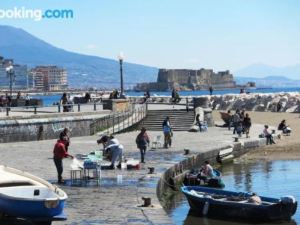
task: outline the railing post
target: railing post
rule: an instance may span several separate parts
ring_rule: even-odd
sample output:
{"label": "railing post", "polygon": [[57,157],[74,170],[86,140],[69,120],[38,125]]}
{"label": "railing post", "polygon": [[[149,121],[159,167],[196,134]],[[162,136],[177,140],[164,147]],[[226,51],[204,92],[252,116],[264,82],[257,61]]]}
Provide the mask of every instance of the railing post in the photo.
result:
{"label": "railing post", "polygon": [[7,106],[6,111],[6,116],[9,116],[9,108]]}
{"label": "railing post", "polygon": [[112,120],[113,126],[113,135],[115,133],[114,130],[115,132],[114,128],[115,124],[115,116],[113,114],[113,122]]}
{"label": "railing post", "polygon": [[80,104],[78,104],[78,112],[80,112]]}
{"label": "railing post", "polygon": [[34,114],[37,114],[37,108],[38,107],[34,106]]}
{"label": "railing post", "polygon": [[58,104],[58,110],[59,114],[61,111],[61,106],[62,105]]}
{"label": "railing post", "polygon": [[186,97],[186,111],[189,112],[189,108],[188,97]]}
{"label": "railing post", "polygon": [[96,102],[94,102],[94,111],[96,111]]}
{"label": "railing post", "polygon": [[120,130],[120,113],[118,113],[118,133]]}
{"label": "railing post", "polygon": [[125,127],[125,115],[123,111],[123,131]]}
{"label": "railing post", "polygon": [[106,116],[106,129],[110,128],[109,127],[109,120],[110,114],[107,118]]}

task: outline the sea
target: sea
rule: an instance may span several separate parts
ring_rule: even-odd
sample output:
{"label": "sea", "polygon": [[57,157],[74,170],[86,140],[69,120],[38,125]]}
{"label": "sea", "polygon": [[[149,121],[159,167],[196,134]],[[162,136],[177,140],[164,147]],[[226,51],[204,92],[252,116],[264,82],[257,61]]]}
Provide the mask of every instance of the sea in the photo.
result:
{"label": "sea", "polygon": [[[300,160],[278,160],[268,161],[262,160],[248,161],[244,161],[237,159],[231,164],[227,164],[220,169],[222,173],[222,178],[225,184],[225,189],[234,191],[253,192],[263,196],[279,198],[285,196],[294,196],[299,202],[300,196],[300,190],[299,192],[300,183],[299,170]],[[174,224],[195,225],[249,225],[254,224],[246,221],[224,220],[211,219],[200,217],[192,213],[187,200],[181,192],[177,192],[169,201],[167,212],[170,217],[171,217]],[[273,224],[284,225],[300,225],[300,211],[298,206],[298,209],[291,221],[284,221],[273,223],[254,223],[257,225],[269,225]]]}
{"label": "sea", "polygon": [[[277,87],[275,88],[264,88],[246,89],[245,92],[250,93],[270,93],[289,92],[300,92],[300,87],[283,87],[281,88]],[[54,94],[52,95],[35,95],[30,97],[35,98],[42,99],[43,101],[43,105],[46,106],[50,106],[60,101],[61,95]],[[179,95],[182,96],[195,96],[208,95],[210,94],[208,90],[199,90],[195,91],[179,91]],[[213,91],[213,95],[237,94],[239,94],[240,93],[240,89],[227,89],[225,90],[215,90]],[[171,91],[160,92],[156,92],[154,91],[149,93],[152,96],[171,96]],[[125,91],[125,95],[128,96],[143,96],[144,93],[142,92],[129,91]]]}

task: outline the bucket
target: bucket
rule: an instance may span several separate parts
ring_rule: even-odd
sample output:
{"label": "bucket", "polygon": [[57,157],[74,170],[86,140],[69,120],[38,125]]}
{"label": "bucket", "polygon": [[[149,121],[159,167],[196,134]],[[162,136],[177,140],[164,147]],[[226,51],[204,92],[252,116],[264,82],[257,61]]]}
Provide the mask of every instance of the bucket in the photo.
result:
{"label": "bucket", "polygon": [[122,184],[122,182],[123,178],[122,175],[117,175],[117,182],[118,184]]}
{"label": "bucket", "polygon": [[121,169],[127,169],[127,163],[123,163],[122,161],[121,165]]}

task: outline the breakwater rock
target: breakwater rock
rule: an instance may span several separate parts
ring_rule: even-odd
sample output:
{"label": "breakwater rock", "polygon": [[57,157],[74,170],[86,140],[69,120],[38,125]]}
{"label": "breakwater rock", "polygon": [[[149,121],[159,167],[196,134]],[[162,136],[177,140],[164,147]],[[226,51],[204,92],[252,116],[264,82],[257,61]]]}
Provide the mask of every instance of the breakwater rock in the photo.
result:
{"label": "breakwater rock", "polygon": [[[214,110],[229,110],[244,109],[248,111],[258,111],[265,112],[263,111],[280,112],[300,112],[300,92],[292,92],[290,93],[267,93],[235,94],[219,95],[185,96],[181,96],[181,101],[177,104],[184,104],[188,101],[189,105],[193,105],[196,107],[211,108]],[[171,104],[171,96],[155,96],[146,101],[149,103],[154,103]],[[138,103],[142,102],[142,97],[130,97],[132,102]]]}
{"label": "breakwater rock", "polygon": [[281,112],[300,112],[300,96],[299,92],[295,92],[291,93],[283,93],[261,94],[240,94],[224,95],[206,96],[209,100],[209,106],[216,110],[227,110],[231,109],[233,110],[240,109],[244,109],[248,111],[262,111]]}

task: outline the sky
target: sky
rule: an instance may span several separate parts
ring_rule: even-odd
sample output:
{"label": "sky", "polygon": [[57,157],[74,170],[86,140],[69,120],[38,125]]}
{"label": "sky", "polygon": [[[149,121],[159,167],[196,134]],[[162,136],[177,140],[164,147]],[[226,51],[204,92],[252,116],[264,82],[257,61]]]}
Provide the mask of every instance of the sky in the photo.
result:
{"label": "sky", "polygon": [[188,68],[192,69],[209,68],[216,70],[229,70],[234,71],[252,64],[261,63],[278,67],[299,64],[300,60],[300,1],[295,0],[145,0],[10,0],[0,0],[0,10],[11,9],[15,7],[24,7],[28,9],[73,9],[73,19],[44,19],[37,21],[30,19],[0,19],[0,24],[13,26],[21,28],[55,46],[71,51],[108,58],[117,59],[119,52],[124,52],[125,61],[163,68]]}

